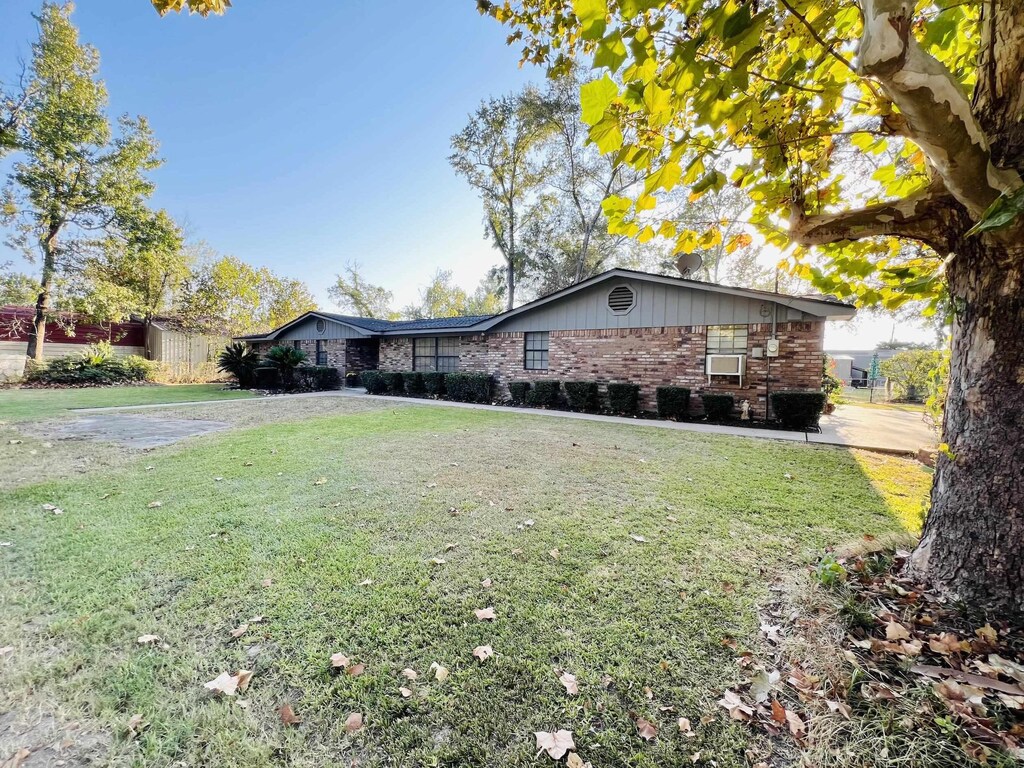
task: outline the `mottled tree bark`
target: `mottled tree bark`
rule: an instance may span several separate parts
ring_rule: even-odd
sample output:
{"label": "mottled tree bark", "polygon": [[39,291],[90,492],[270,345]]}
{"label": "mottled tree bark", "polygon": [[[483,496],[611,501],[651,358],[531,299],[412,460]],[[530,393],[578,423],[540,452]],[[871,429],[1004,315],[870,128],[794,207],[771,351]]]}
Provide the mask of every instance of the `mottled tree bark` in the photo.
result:
{"label": "mottled tree bark", "polygon": [[43,268],[40,285],[40,291],[37,298],[32,328],[29,334],[26,356],[36,362],[42,362],[44,358],[45,331],[50,308],[53,280],[56,268],[56,259],[57,239],[60,229],[60,225],[51,225],[48,231],[48,236],[42,240],[41,244],[43,252]]}

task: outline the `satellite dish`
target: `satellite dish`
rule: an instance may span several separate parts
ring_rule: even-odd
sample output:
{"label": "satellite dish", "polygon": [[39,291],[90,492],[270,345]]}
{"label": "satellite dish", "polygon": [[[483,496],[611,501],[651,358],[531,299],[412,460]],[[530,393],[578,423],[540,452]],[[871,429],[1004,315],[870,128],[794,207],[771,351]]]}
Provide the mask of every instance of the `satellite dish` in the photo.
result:
{"label": "satellite dish", "polygon": [[688,277],[695,273],[702,265],[703,261],[702,257],[698,253],[681,254],[675,263],[678,270],[683,277]]}

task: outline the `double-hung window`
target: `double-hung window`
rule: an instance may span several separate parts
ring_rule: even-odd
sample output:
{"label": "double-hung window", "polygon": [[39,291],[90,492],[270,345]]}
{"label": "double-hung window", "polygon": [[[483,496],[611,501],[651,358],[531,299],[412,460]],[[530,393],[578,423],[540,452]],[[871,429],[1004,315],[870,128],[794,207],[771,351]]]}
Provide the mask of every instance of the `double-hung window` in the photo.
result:
{"label": "double-hung window", "polygon": [[547,370],[549,366],[549,332],[528,332],[524,334],[524,370]]}
{"label": "double-hung window", "polygon": [[722,325],[720,326],[709,326],[707,330],[707,354],[745,354],[747,350],[747,325]]}
{"label": "double-hung window", "polygon": [[327,355],[323,340],[317,339],[315,353],[316,354],[315,363],[318,366],[328,366]]}
{"label": "double-hung window", "polygon": [[413,370],[418,371],[428,371],[453,372],[458,370],[460,354],[460,337],[418,337],[413,339]]}

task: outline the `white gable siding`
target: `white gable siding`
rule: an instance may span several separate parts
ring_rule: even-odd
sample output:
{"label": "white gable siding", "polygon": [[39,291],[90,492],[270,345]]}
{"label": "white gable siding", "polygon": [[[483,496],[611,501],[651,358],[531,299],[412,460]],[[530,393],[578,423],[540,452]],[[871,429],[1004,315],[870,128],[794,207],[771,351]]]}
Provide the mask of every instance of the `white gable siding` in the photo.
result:
{"label": "white gable siding", "polygon": [[[771,322],[771,299],[749,298],[679,286],[623,278],[605,281],[498,323],[488,330],[498,332],[557,330],[585,330],[744,324]],[[624,283],[636,292],[636,305],[626,314],[615,314],[608,308],[607,299],[609,291]],[[779,306],[777,320],[783,322],[815,319],[802,312],[785,306],[783,301]]]}

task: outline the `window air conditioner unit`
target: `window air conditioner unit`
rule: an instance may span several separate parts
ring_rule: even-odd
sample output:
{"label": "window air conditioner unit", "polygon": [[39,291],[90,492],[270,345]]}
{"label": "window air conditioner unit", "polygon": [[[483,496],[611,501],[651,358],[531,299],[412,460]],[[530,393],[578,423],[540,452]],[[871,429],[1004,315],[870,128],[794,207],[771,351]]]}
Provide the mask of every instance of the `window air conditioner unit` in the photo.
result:
{"label": "window air conditioner unit", "polygon": [[732,376],[737,378],[740,386],[742,386],[745,363],[745,354],[709,354],[706,358],[706,372],[710,386],[712,376]]}

